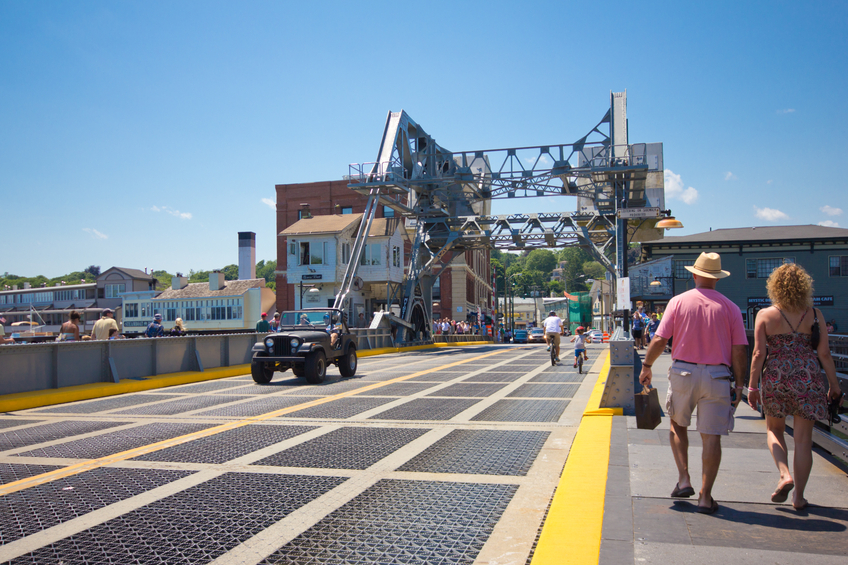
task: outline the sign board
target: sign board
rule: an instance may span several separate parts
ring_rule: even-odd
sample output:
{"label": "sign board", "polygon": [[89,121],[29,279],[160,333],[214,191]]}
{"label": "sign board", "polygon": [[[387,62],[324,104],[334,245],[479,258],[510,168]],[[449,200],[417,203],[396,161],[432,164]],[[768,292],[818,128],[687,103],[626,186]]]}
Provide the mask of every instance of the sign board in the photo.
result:
{"label": "sign board", "polygon": [[630,295],[630,282],[629,277],[620,277],[617,282],[616,295],[616,303],[623,308],[629,309],[631,304]]}
{"label": "sign board", "polygon": [[321,280],[323,275],[319,274],[305,274],[303,275],[302,276],[302,280]]}
{"label": "sign board", "polygon": [[[771,306],[771,300],[767,297],[747,297],[747,307],[754,307],[765,308]],[[815,307],[828,306],[834,306],[834,297],[832,296],[817,296],[813,297],[813,304]]]}
{"label": "sign board", "polygon": [[617,212],[617,217],[621,219],[630,219],[653,218],[659,218],[660,214],[660,209],[657,207],[645,207],[641,208],[633,208],[619,209]]}

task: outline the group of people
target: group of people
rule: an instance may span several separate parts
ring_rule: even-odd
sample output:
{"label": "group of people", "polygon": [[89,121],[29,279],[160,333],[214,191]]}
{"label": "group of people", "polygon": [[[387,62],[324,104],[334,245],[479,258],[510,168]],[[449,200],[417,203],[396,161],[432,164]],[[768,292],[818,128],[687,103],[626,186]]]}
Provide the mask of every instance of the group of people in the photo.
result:
{"label": "group of people", "polygon": [[633,314],[631,322],[631,334],[634,340],[634,344],[637,349],[642,349],[646,347],[654,337],[661,321],[660,317],[656,312],[649,315],[644,312],[644,307],[640,306]]}
{"label": "group of people", "polygon": [[435,321],[433,325],[434,333],[437,335],[442,335],[457,334],[461,335],[468,334],[479,334],[479,326],[476,324],[471,324],[466,321],[457,321],[447,318],[443,318]]}
{"label": "group of people", "polygon": [[120,338],[119,328],[114,317],[114,311],[108,308],[102,310],[100,319],[96,322],[90,334],[81,336],[80,328],[81,316],[78,312],[74,310],[69,313],[69,320],[63,323],[60,328],[56,341],[106,340],[112,340]]}
{"label": "group of people", "polygon": [[[697,407],[697,428],[702,440],[702,479],[697,511],[712,515],[719,507],[712,494],[721,459],[721,436],[726,436],[734,428],[734,412],[743,395],[748,343],[740,309],[716,289],[717,282],[731,274],[721,268],[721,257],[716,253],[702,253],[693,266],[684,267],[694,276],[695,288],[671,299],[645,355],[639,381],[648,388],[652,380],[652,366],[672,338],[672,364],[668,372],[669,387],[665,410],[670,419],[670,442],[679,478],[670,496],[684,498],[696,495],[688,467],[688,430],[693,412]],[[826,418],[829,403],[838,406],[842,396],[828,342],[829,331],[819,310],[813,307],[813,280],[803,268],[795,264],[785,264],[773,271],[767,282],[767,291],[773,306],[760,311],[756,318],[753,353],[747,390],[748,402],[753,409],[763,408],[767,427],[767,445],[781,476],[770,499],[777,503],[786,501],[793,490],[792,505],[797,510],[803,510],[808,504],[804,496],[812,465],[812,432],[815,421]],[[793,416],[794,460],[791,473],[784,433],[786,416]],[[827,382],[820,377],[823,369]]]}

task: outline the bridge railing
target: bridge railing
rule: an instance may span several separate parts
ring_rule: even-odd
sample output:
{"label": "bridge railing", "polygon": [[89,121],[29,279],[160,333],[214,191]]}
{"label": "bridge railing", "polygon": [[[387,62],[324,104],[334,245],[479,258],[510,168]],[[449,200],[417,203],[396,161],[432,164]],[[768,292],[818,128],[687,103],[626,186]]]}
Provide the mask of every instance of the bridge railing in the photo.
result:
{"label": "bridge railing", "polygon": [[[251,362],[253,345],[265,337],[266,333],[227,334],[153,338],[143,338],[102,341],[54,342],[0,346],[0,395],[27,392],[103,382],[117,382],[121,379],[141,379],[159,375],[246,364]],[[351,329],[358,336],[360,350],[393,346],[389,330]]]}

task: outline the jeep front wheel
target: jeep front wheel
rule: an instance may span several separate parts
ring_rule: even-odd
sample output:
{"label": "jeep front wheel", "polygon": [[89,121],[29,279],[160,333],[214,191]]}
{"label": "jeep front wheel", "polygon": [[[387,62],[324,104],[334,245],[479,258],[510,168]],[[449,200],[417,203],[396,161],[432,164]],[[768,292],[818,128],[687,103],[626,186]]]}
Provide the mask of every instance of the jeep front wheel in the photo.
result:
{"label": "jeep front wheel", "polygon": [[347,353],[338,361],[339,370],[343,378],[349,378],[354,376],[356,372],[358,359],[357,361],[356,349],[352,344],[348,349]]}
{"label": "jeep front wheel", "polygon": [[260,384],[268,384],[273,378],[275,363],[264,363],[253,360],[251,364],[251,374],[254,381]]}
{"label": "jeep front wheel", "polygon": [[306,358],[304,370],[306,379],[310,384],[322,384],[326,375],[326,358],[322,350],[318,350],[309,354]]}

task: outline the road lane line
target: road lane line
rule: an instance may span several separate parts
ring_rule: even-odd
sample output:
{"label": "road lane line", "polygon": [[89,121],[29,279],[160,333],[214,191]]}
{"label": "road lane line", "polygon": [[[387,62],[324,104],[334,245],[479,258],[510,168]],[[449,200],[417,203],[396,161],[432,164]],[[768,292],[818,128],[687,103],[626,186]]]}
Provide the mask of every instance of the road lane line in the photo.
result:
{"label": "road lane line", "polygon": [[117,462],[136,457],[177,445],[270,419],[311,407],[374,390],[390,384],[400,382],[437,371],[473,362],[509,351],[503,349],[467,359],[420,371],[364,387],[281,409],[253,417],[216,426],[207,429],[95,459],[75,464],[70,466],[5,484],[0,489],[1,496],[43,484]]}

